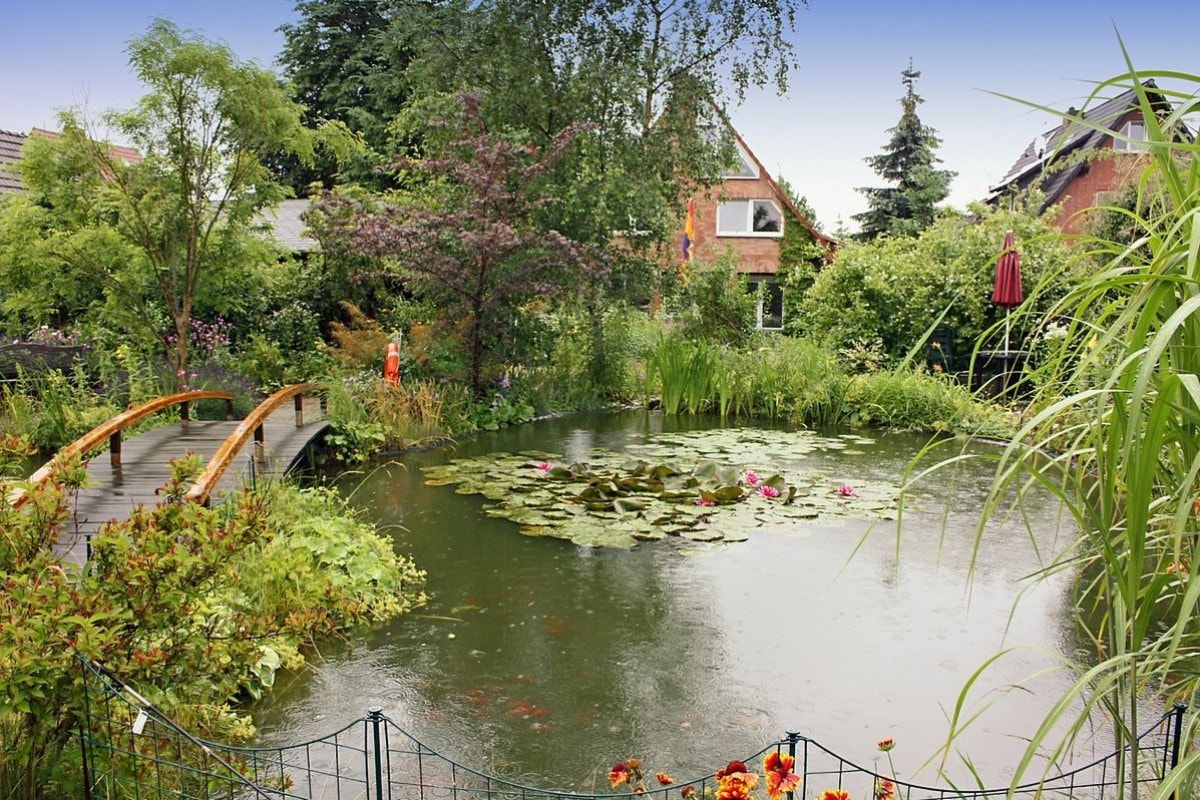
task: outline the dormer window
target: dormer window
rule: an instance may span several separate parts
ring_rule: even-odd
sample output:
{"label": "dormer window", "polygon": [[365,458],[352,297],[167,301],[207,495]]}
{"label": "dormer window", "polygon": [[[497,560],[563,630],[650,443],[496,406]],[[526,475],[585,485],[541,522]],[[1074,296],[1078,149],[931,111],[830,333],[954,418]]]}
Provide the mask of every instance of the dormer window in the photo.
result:
{"label": "dormer window", "polygon": [[1120,129],[1120,134],[1123,138],[1114,137],[1113,144],[1113,150],[1124,152],[1140,152],[1146,150],[1147,135],[1144,121],[1140,119],[1134,119],[1126,122]]}
{"label": "dormer window", "polygon": [[778,237],[782,236],[783,226],[783,217],[781,209],[774,201],[767,199],[739,199],[719,202],[717,213],[717,236],[757,236]]}

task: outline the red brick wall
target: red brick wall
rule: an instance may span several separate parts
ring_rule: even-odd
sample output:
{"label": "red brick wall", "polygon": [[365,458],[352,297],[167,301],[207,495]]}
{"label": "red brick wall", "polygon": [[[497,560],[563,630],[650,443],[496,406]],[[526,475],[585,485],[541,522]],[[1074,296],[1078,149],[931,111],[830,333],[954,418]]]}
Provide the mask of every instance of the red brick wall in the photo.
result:
{"label": "red brick wall", "polygon": [[[1067,186],[1062,203],[1062,209],[1054,224],[1066,233],[1071,234],[1083,232],[1087,224],[1086,215],[1078,212],[1104,202],[1103,198],[1097,200],[1097,193],[1110,192],[1122,187],[1139,170],[1145,167],[1144,159],[1133,154],[1119,153],[1106,149],[1103,156],[1096,158],[1089,163],[1086,172],[1074,180]],[[1111,148],[1111,139],[1106,146]]]}
{"label": "red brick wall", "polygon": [[[696,259],[710,263],[731,247],[738,255],[738,271],[745,273],[776,273],[779,268],[779,253],[781,239],[767,236],[738,237],[730,236],[716,236],[717,206],[722,199],[770,199],[783,209],[770,182],[762,177],[753,179],[730,179],[706,192],[702,191],[695,196],[696,212],[695,226],[696,238]],[[796,224],[788,219],[784,213],[784,224]]]}

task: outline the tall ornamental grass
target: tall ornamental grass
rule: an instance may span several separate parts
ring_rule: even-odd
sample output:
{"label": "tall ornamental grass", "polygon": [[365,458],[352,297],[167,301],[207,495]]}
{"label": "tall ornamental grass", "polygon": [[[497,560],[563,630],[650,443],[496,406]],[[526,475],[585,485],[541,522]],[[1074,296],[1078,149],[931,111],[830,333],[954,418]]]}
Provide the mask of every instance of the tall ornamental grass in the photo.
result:
{"label": "tall ornamental grass", "polygon": [[[1075,540],[1048,560],[1043,576],[1068,569],[1074,577],[1078,621],[1088,644],[1086,657],[1066,662],[1076,680],[1031,734],[1028,748],[1012,779],[1024,781],[1036,758],[1049,755],[1049,764],[1065,756],[1101,713],[1112,723],[1119,742],[1126,742],[1150,721],[1142,712],[1147,701],[1180,699],[1195,709],[1200,672],[1200,557],[1200,336],[1200,150],[1182,126],[1185,116],[1200,113],[1200,74],[1136,71],[1126,54],[1128,72],[1096,85],[1087,106],[1133,88],[1146,121],[1146,167],[1137,188],[1140,194],[1156,193],[1135,206],[1157,212],[1104,210],[1128,214],[1136,238],[1122,241],[1096,238],[1084,242],[1083,259],[1099,259],[1102,266],[1088,274],[1037,323],[1066,327],[1066,335],[1053,341],[1036,377],[1032,414],[1001,455],[977,533],[977,546],[984,546],[984,525],[1033,486],[1053,491],[1075,523]],[[1124,797],[1167,797],[1177,790],[1190,794],[1200,756],[1196,740],[1200,714],[1191,713],[1185,731],[1180,768],[1159,785],[1140,784],[1137,757],[1124,769]],[[1141,82],[1153,77],[1174,110],[1156,108]],[[954,734],[967,723],[961,700],[946,751],[952,752]],[[1076,125],[1097,127],[1076,117]]]}

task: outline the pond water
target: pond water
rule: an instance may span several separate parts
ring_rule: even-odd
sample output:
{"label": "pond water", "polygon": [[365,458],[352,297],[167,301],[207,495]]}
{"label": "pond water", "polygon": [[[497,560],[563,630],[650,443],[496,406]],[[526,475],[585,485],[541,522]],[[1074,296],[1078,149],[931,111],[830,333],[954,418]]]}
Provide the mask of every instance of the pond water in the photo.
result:
{"label": "pond water", "polygon": [[[595,446],[619,450],[666,431],[719,426],[715,420],[673,420],[640,412],[549,420],[418,453],[340,482],[353,504],[394,534],[397,548],[429,572],[427,607],[328,650],[303,674],[280,675],[275,692],[252,709],[263,743],[282,744],[324,735],[376,705],[417,739],[471,767],[540,786],[586,790],[601,787],[610,764],[631,756],[682,779],[702,775],[795,730],[867,767],[880,758],[875,741],[895,737],[894,765],[903,779],[935,780],[926,761],[943,741],[960,689],[991,654],[1013,648],[971,691],[972,705],[1001,697],[958,742],[988,784],[1005,783],[1029,736],[1066,683],[1066,676],[1047,675],[1005,694],[1004,688],[1053,663],[1056,654],[1075,653],[1067,576],[1029,586],[1023,578],[1038,568],[1037,555],[1019,515],[991,527],[969,583],[974,529],[989,477],[984,464],[926,486],[906,511],[899,549],[894,523],[859,520],[801,520],[757,528],[745,543],[699,544],[673,538],[628,549],[585,548],[557,539],[522,536],[515,523],[485,515],[486,499],[424,484],[423,468],[472,454],[541,450],[584,461]],[[833,482],[897,481],[924,438],[880,434],[874,443],[780,459],[778,469],[817,468]],[[1049,501],[1025,509],[1042,547],[1053,549],[1059,518]],[[968,770],[953,761],[947,771],[961,779]]]}

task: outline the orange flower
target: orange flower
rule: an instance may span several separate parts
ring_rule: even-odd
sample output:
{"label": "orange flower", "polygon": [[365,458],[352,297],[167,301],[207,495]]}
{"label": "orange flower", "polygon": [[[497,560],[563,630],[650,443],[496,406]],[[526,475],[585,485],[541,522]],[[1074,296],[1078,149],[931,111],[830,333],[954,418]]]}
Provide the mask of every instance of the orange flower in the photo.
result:
{"label": "orange flower", "polygon": [[891,779],[880,777],[875,780],[874,796],[875,800],[895,800],[896,794],[896,785]]}
{"label": "orange flower", "polygon": [[622,762],[617,762],[610,771],[608,775],[612,789],[618,788],[628,780],[629,776],[626,764]]}
{"label": "orange flower", "polygon": [[821,795],[820,800],[851,800],[848,791],[841,789],[827,789]]}
{"label": "orange flower", "polygon": [[793,756],[777,751],[771,751],[764,757],[763,765],[766,781],[766,792],[772,800],[778,800],[784,793],[794,791],[802,780],[793,770],[795,760]]}
{"label": "orange flower", "polygon": [[715,776],[718,780],[730,773],[748,773],[748,768],[743,761],[732,760],[724,768],[716,771]]}
{"label": "orange flower", "polygon": [[877,749],[882,752],[887,752],[893,749],[895,745],[894,739],[889,737],[889,738],[882,739],[877,742]]}
{"label": "orange flower", "polygon": [[732,772],[726,771],[724,775],[718,779],[718,784],[716,796],[717,800],[749,800],[750,794],[758,784],[758,777],[755,773],[741,772]]}
{"label": "orange flower", "polygon": [[667,786],[676,782],[669,774],[662,772],[657,772],[655,776],[656,779],[660,785]]}
{"label": "orange flower", "polygon": [[687,800],[695,795],[697,789],[693,786],[690,785],[682,787],[680,794],[683,800]]}

